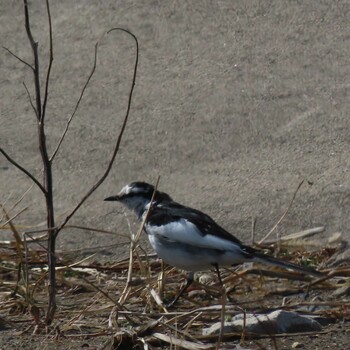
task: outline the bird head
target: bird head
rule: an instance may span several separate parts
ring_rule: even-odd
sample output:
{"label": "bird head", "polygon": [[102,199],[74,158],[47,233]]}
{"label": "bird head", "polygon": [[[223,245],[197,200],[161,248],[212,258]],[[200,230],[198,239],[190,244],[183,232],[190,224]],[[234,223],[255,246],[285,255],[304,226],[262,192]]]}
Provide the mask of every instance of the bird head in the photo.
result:
{"label": "bird head", "polygon": [[[125,186],[124,186],[118,194],[104,199],[106,201],[118,201],[128,208],[134,211],[140,219],[146,208],[146,206],[150,203],[155,189],[153,185],[143,182],[133,182]],[[156,190],[154,198],[154,202],[161,202],[172,201],[172,198],[167,194]]]}

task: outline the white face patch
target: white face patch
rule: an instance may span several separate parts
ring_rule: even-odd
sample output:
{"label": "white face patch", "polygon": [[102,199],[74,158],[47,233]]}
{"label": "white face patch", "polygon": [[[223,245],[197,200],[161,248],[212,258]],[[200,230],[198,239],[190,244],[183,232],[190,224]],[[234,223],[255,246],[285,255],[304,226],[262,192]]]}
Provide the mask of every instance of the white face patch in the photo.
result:
{"label": "white face patch", "polygon": [[132,188],[130,185],[126,185],[125,187],[124,185],[124,191],[127,195],[128,194],[131,192]]}
{"label": "white face patch", "polygon": [[118,196],[123,196],[129,194],[131,192],[132,188],[130,185],[125,185],[127,186],[124,186],[118,194]]}
{"label": "white face patch", "polygon": [[118,196],[123,196],[127,195],[131,193],[136,194],[143,193],[147,193],[147,190],[144,188],[136,186],[138,185],[129,184],[125,186],[124,186],[120,192],[119,192]]}

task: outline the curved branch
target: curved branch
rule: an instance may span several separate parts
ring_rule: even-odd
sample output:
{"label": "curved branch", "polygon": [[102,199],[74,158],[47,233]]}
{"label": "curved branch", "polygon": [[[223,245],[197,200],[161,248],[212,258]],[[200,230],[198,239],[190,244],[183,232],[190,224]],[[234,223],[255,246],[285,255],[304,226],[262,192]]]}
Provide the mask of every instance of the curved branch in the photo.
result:
{"label": "curved branch", "polygon": [[76,113],[78,109],[85,92],[85,91],[88,86],[91,79],[94,74],[95,70],[96,70],[97,58],[98,43],[95,44],[95,49],[94,62],[93,67],[85,84],[82,90],[79,98],[75,106],[74,110],[72,114],[68,120],[64,131],[51,157],[50,158],[50,162],[52,162],[58,151],[68,131],[70,124]]}
{"label": "curved branch", "polygon": [[[127,120],[131,106],[131,101],[136,79],[137,67],[138,67],[139,51],[139,47],[137,38],[134,34],[127,30],[126,29],[117,27],[118,28],[113,28],[108,31],[107,34],[111,33],[113,31],[122,31],[133,37],[135,41],[136,45],[136,57],[134,70],[134,74],[131,88],[128,101],[128,105],[125,119]],[[117,151],[118,151],[122,135],[126,126],[126,122],[124,122],[121,131],[120,138],[118,138],[117,146],[116,147]],[[113,160],[113,162],[116,154],[116,153],[116,151]]]}
{"label": "curved branch", "polygon": [[134,70],[132,83],[129,94],[127,110],[124,119],[113,153],[111,159],[105,172],[102,176],[81,200],[78,204],[66,218],[62,224],[58,228],[56,232],[56,237],[59,232],[67,223],[78,210],[82,205],[91,195],[104,181],[108,175],[112,167],[117,154],[119,150],[120,145],[127,123],[129,115],[132,99],[134,89],[136,80],[137,71],[139,56],[139,47],[137,38],[134,34],[127,30],[122,28],[113,28],[106,33],[109,33],[115,30],[119,30],[125,32],[131,36],[132,36],[135,41],[136,45],[136,57],[134,66]]}
{"label": "curved branch", "polygon": [[45,189],[37,179],[28,171],[20,165],[14,160],[1,148],[0,147],[0,152],[4,155],[7,160],[20,170],[30,178],[39,188],[43,193],[45,196],[47,192]]}

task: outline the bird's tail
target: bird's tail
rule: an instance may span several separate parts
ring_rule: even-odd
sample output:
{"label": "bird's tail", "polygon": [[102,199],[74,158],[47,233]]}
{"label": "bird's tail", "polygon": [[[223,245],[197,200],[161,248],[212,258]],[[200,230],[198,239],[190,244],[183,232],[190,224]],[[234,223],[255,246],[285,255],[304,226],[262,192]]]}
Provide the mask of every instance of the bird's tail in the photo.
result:
{"label": "bird's tail", "polygon": [[254,257],[253,261],[272,265],[291,270],[305,274],[314,276],[319,278],[325,276],[324,273],[317,271],[314,269],[309,267],[303,266],[298,265],[293,263],[284,261],[262,253],[255,251],[254,253]]}

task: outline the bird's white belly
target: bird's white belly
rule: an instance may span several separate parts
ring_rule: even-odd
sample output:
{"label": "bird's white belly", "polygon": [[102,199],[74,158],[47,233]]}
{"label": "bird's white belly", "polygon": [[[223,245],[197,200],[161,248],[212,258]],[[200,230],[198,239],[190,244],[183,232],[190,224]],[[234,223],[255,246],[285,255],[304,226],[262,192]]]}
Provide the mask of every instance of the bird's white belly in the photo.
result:
{"label": "bird's white belly", "polygon": [[201,271],[211,269],[216,263],[220,266],[231,266],[235,264],[243,262],[239,257],[234,255],[229,251],[221,252],[217,250],[205,248],[177,242],[169,241],[156,235],[149,234],[148,236],[150,243],[158,256],[168,264],[187,271]]}

